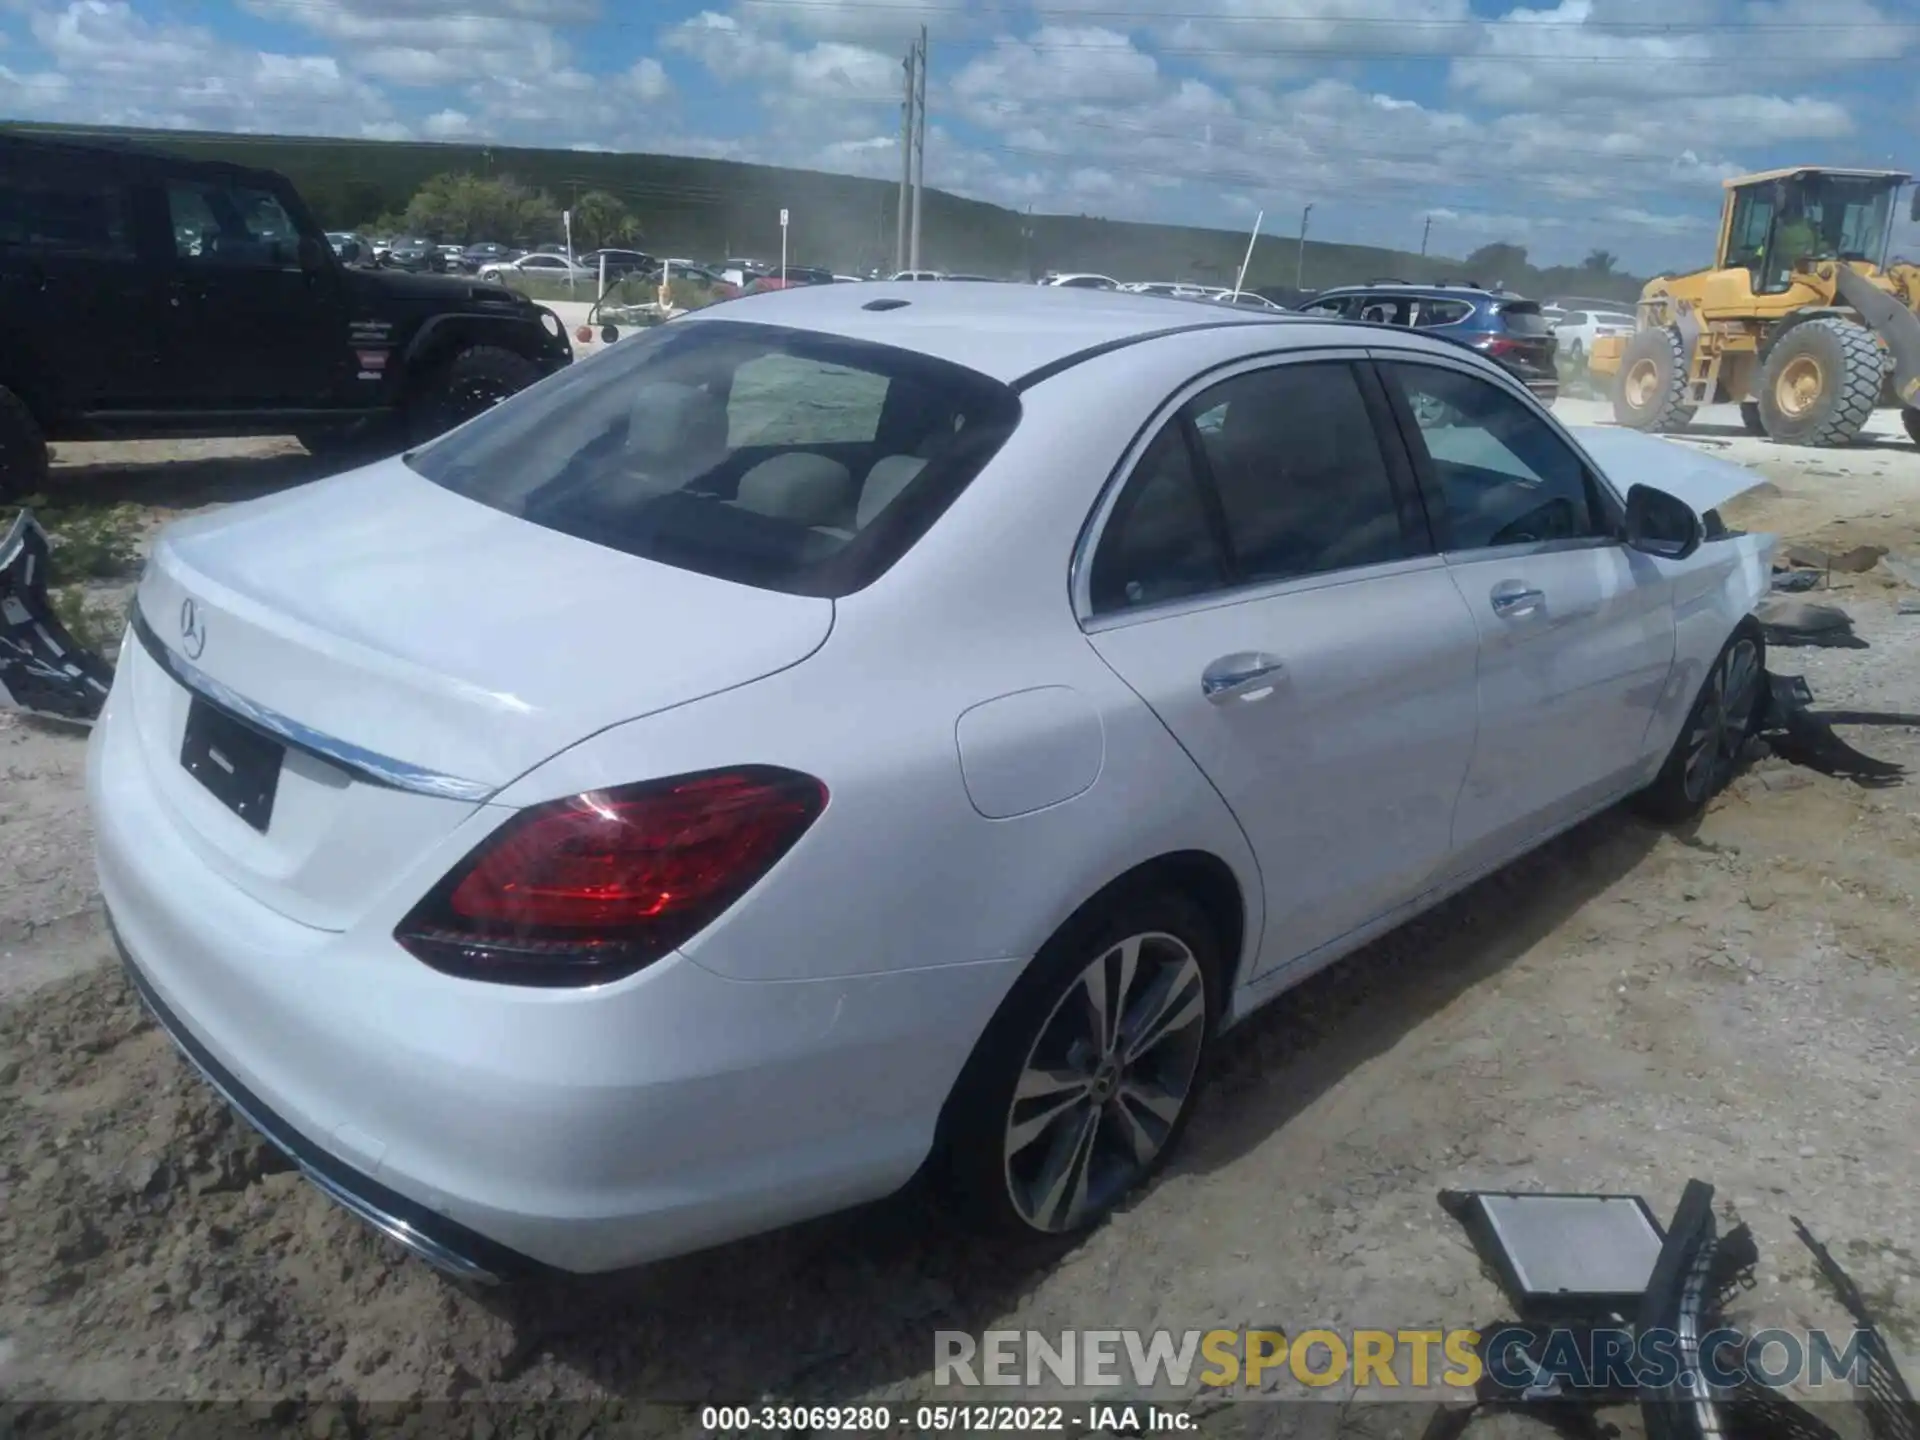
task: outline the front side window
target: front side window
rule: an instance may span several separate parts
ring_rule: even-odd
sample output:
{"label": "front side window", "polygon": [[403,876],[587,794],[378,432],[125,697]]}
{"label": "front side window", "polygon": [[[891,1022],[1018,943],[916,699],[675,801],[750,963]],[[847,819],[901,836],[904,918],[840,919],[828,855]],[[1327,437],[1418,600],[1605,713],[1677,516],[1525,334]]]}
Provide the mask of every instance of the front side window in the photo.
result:
{"label": "front side window", "polygon": [[126,193],[110,183],[50,176],[21,175],[0,177],[0,251],[94,259],[129,259],[134,256]]}
{"label": "front side window", "polygon": [[1431,472],[1443,502],[1447,549],[1468,550],[1608,535],[1594,486],[1579,456],[1524,402],[1489,381],[1453,369],[1393,361],[1380,367],[1389,384],[1398,388],[1414,418]]}
{"label": "front side window", "polygon": [[298,265],[298,230],[272,191],[222,182],[172,181],[166,187],[178,258],[202,264],[251,268],[290,268]]}
{"label": "front side window", "polygon": [[595,365],[568,368],[405,457],[412,469],[455,492],[521,519],[648,560],[767,589],[833,597],[859,590],[900,557],[995,454],[1020,420],[1019,398],[1001,382],[956,365],[894,347],[772,326],[706,319],[670,323],[625,341]]}

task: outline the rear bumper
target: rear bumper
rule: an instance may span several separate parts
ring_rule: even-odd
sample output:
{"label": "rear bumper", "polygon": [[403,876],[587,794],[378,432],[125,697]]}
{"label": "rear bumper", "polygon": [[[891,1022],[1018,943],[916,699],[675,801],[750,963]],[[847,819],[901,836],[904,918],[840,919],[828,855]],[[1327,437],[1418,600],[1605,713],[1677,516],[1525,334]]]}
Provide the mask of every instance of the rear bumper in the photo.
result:
{"label": "rear bumper", "polygon": [[735,981],[674,955],[623,981],[583,991],[537,991],[456,979],[422,966],[390,939],[394,917],[372,903],[366,919],[341,932],[300,923],[254,899],[200,858],[157,792],[124,686],[116,686],[94,731],[87,770],[101,892],[140,992],[193,1063],[325,1192],[427,1260],[477,1280],[535,1270],[604,1271],[691,1251],[880,1197],[904,1184],[928,1155],[941,1107],[972,1046],[1021,966],[1011,959],[796,982]]}

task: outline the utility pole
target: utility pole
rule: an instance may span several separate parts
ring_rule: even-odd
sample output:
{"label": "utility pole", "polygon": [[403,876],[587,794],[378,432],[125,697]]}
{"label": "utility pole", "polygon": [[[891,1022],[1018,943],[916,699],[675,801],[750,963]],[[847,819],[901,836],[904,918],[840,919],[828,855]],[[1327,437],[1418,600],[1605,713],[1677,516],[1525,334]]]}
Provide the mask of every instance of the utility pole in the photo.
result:
{"label": "utility pole", "polygon": [[1315,203],[1309,202],[1303,208],[1300,225],[1297,256],[1295,289],[1304,289],[1304,247],[1307,234],[1309,218]]}
{"label": "utility pole", "polygon": [[918,51],[916,47],[910,49],[904,61],[905,89],[902,107],[902,123],[901,138],[902,170],[896,217],[896,240],[894,271],[907,269],[907,230],[913,174],[912,154],[917,99],[915,86]]}
{"label": "utility pole", "polygon": [[909,268],[918,271],[921,265],[922,214],[924,183],[924,153],[926,128],[927,28],[924,24],[920,31],[915,69],[916,90],[914,116],[912,211],[909,247]]}
{"label": "utility pole", "polygon": [[1032,222],[1032,202],[1028,201],[1020,232],[1022,243],[1022,267],[1027,279],[1032,280],[1031,244],[1034,233]]}
{"label": "utility pole", "polygon": [[1433,222],[1432,216],[1428,215],[1425,219],[1420,253],[1423,258],[1428,254],[1428,242]]}

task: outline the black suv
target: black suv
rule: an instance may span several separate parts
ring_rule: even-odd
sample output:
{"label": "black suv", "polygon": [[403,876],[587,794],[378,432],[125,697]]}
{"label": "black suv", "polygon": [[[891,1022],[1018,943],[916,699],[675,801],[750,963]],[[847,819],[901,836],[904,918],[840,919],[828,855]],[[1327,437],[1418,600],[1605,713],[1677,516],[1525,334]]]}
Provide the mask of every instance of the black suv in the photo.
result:
{"label": "black suv", "polygon": [[1392,280],[1331,289],[1299,303],[1297,309],[1308,315],[1335,315],[1345,319],[1419,328],[1482,352],[1515,376],[1545,405],[1558,398],[1559,382],[1555,358],[1557,342],[1540,304],[1514,293],[1469,285],[1416,285]]}
{"label": "black suv", "polygon": [[572,349],[558,316],[510,290],[470,279],[358,267],[347,243],[338,256],[288,180],[274,173],[221,163],[184,160],[128,146],[72,143],[0,133],[0,499],[32,493],[47,477],[47,441],[293,433],[313,451],[402,446],[439,433],[571,362]]}

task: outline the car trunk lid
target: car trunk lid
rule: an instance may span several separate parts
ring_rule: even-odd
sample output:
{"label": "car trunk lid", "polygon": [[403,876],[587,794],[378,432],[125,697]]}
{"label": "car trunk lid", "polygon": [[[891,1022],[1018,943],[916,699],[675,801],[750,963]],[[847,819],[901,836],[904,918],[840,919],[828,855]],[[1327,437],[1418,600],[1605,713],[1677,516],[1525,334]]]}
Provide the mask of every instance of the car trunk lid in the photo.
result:
{"label": "car trunk lid", "polygon": [[[216,868],[264,903],[304,923],[342,929],[416,856],[494,792],[549,756],[608,726],[740,685],[801,661],[823,643],[833,623],[831,601],[759,590],[637,558],[525,522],[437,487],[396,460],[173,527],[162,534],[137,596],[141,640],[122,657],[132,708],[156,783],[186,834]],[[278,765],[277,785],[264,801],[246,786]],[[256,758],[247,735],[267,736],[272,753]]]}

